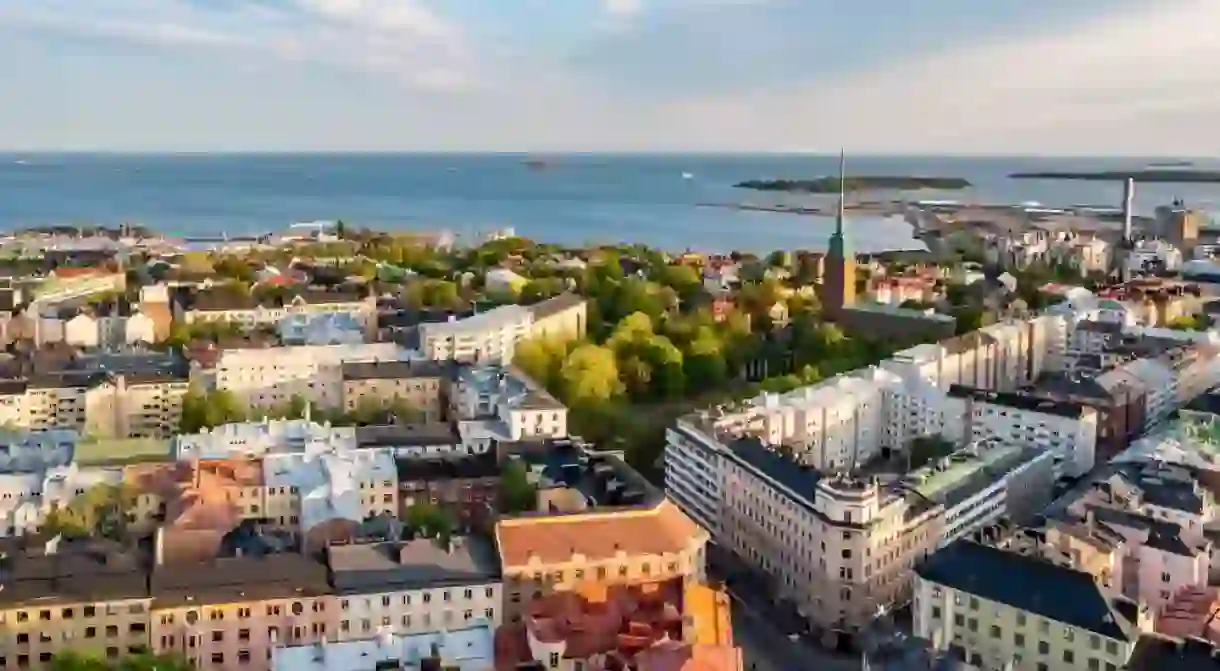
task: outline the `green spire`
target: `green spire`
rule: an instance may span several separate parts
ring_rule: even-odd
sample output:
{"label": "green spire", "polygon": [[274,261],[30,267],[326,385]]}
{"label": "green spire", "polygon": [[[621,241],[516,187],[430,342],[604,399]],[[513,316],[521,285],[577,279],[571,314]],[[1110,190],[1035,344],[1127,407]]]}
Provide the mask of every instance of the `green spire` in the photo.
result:
{"label": "green spire", "polygon": [[829,252],[840,256],[845,259],[853,254],[845,234],[845,193],[846,189],[845,164],[845,152],[841,150],[839,170],[839,194],[835,226],[835,230],[829,241]]}

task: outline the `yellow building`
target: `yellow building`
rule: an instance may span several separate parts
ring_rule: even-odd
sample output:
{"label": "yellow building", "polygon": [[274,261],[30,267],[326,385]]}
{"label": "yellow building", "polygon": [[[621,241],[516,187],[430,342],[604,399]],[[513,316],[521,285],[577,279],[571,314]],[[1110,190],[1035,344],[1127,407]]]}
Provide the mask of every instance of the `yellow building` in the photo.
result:
{"label": "yellow building", "polygon": [[380,407],[391,407],[400,402],[422,414],[417,421],[435,422],[442,421],[443,391],[449,367],[435,361],[374,361],[366,362],[345,363],[342,367],[344,408],[349,412],[364,404],[373,403]]}
{"label": "yellow building", "polygon": [[34,544],[10,553],[8,570],[0,582],[0,669],[42,668],[58,652],[70,650],[111,659],[147,651],[150,647],[150,598],[147,575],[137,557],[108,542],[54,540]]}
{"label": "yellow building", "polygon": [[504,519],[497,523],[496,531],[507,598],[506,608],[512,621],[516,621],[525,605],[538,597],[558,591],[570,591],[589,582],[608,585],[656,582],[679,578],[687,585],[703,583],[705,572],[705,548],[710,536],[667,499],[654,506],[624,510],[595,510],[589,513]]}

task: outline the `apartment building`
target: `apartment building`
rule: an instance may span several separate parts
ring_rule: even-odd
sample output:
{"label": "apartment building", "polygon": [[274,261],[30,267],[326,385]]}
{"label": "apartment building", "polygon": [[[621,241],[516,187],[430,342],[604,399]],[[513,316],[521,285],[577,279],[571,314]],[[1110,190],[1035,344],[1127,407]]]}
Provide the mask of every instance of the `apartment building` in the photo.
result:
{"label": "apartment building", "polygon": [[357,444],[357,429],[353,427],[324,426],[307,418],[298,420],[268,420],[220,425],[197,434],[179,434],[174,439],[174,453],[179,461],[239,458],[255,458],[274,453],[293,453],[304,452],[307,445],[313,444],[338,447],[342,449],[354,449]]}
{"label": "apartment building", "polygon": [[488,624],[482,623],[470,627],[416,634],[384,633],[371,638],[335,642],[327,640],[316,644],[277,647],[273,652],[271,671],[361,671],[366,668],[385,669],[411,668],[430,669],[459,669],[463,671],[492,671],[496,668],[494,631]]}
{"label": "apartment building", "polygon": [[461,367],[450,391],[450,416],[456,420],[461,441],[469,450],[477,452],[490,450],[495,444],[530,440],[537,441],[568,436],[568,409],[537,383],[515,367],[496,365],[480,365]]}
{"label": "apartment building", "polygon": [[250,556],[211,560],[205,563],[155,566],[148,581],[152,598],[151,647],[154,653],[181,654],[198,668],[219,671],[227,669],[271,669],[272,650],[277,646],[315,644],[337,635],[339,615],[324,565],[298,554],[289,553],[255,557]]}
{"label": "apartment building", "polygon": [[334,542],[349,541],[357,535],[363,520],[379,516],[396,516],[399,510],[397,472],[394,460],[382,451],[346,450],[333,446],[307,445],[305,452],[272,454],[264,457],[262,461],[266,499],[265,519],[280,527],[299,532],[306,549],[318,549]]}
{"label": "apartment building", "polygon": [[7,380],[0,383],[0,421],[15,427],[34,429],[69,429],[99,437],[146,437],[165,438],[177,430],[181,415],[182,399],[188,388],[188,378],[173,372],[115,375],[102,372],[80,371],[63,371],[56,373],[36,375],[24,380]]}
{"label": "apartment building", "polygon": [[498,508],[503,471],[494,453],[432,458],[401,458],[396,460],[399,491],[400,518],[405,518],[406,509],[416,504],[427,503],[452,513],[455,519],[464,524],[476,523],[490,519]]}
{"label": "apartment building", "polygon": [[527,307],[516,305],[505,305],[462,319],[452,317],[446,322],[420,324],[418,328],[420,350],[426,359],[439,360],[453,360],[465,362],[506,362],[511,361],[517,343],[530,338],[533,314]]}
{"label": "apartment building", "polygon": [[4,573],[0,584],[0,669],[44,668],[56,653],[69,649],[113,660],[149,650],[151,601],[147,575],[136,556],[109,542],[42,538],[11,548],[6,556]]}
{"label": "apartment building", "polygon": [[48,460],[44,465],[18,469],[0,474],[0,537],[19,536],[36,533],[42,526],[48,514],[57,507],[67,506],[78,496],[97,485],[115,485],[122,481],[121,470],[110,468],[83,468],[74,463],[60,463]]}
{"label": "apartment building", "polygon": [[356,432],[358,447],[362,449],[375,449],[387,451],[396,459],[433,459],[442,457],[467,455],[472,453],[463,443],[459,434],[452,422],[433,422],[418,424],[400,424],[381,426],[357,427]]}
{"label": "apartment building", "polygon": [[655,505],[621,510],[594,509],[588,512],[554,516],[531,516],[502,519],[496,523],[495,534],[501,557],[501,567],[507,599],[505,620],[518,624],[530,603],[555,592],[570,592],[588,583],[610,586],[677,579],[686,584],[705,582],[705,547],[710,537],[671,502],[663,500]]}
{"label": "apartment building", "polygon": [[470,363],[510,363],[516,346],[523,340],[541,338],[571,340],[583,337],[587,329],[587,306],[584,299],[574,294],[563,294],[530,306],[506,305],[463,318],[451,317],[448,321],[420,324],[418,328],[420,350],[426,358],[436,360],[453,360]]}
{"label": "apartment building", "polygon": [[368,323],[357,316],[347,312],[325,312],[316,314],[304,313],[289,314],[277,324],[276,329],[283,345],[324,345],[359,344],[369,341]]}
{"label": "apartment building", "polygon": [[901,392],[895,395],[897,403],[895,437],[903,446],[916,437],[942,433],[945,417],[942,406],[945,395],[953,384],[988,390],[1010,391],[1029,383],[1056,364],[1058,351],[1063,347],[1066,325],[1064,317],[1057,315],[1044,315],[1021,321],[1003,322],[935,344],[923,344],[897,353],[880,364],[880,368],[897,376],[901,381]]}
{"label": "apartment building", "polygon": [[339,628],[329,640],[344,641],[368,639],[389,631],[399,634],[422,634],[484,625],[499,626],[503,615],[503,598],[499,559],[490,542],[477,537],[457,537],[444,542],[424,537],[401,542],[329,546],[326,551],[338,605]]}
{"label": "apartment building", "polygon": [[826,475],[795,462],[786,451],[769,446],[757,438],[721,434],[695,416],[681,419],[668,435],[665,478],[667,494],[691,517],[711,530],[717,543],[773,578],[780,594],[793,600],[813,625],[823,631],[851,632],[872,618],[877,608],[903,602],[909,595],[910,568],[917,561],[943,543],[1007,516],[1028,519],[1049,501],[1054,477],[1052,454],[1040,449],[981,442],[924,468],[889,476],[886,485],[872,475]]}
{"label": "apartment building", "polygon": [[1104,589],[1090,574],[1033,557],[962,539],[944,548],[918,567],[913,608],[914,634],[930,641],[936,648],[956,647],[970,664],[980,668],[1058,669],[1081,668],[1115,671],[1126,667],[1143,632],[1151,632],[1154,620],[1150,609]]}
{"label": "apartment building", "polygon": [[295,315],[315,315],[331,313],[348,314],[360,324],[364,333],[372,333],[376,330],[376,297],[362,297],[356,294],[338,292],[305,290],[291,295],[280,301],[261,303],[251,297],[232,292],[210,291],[202,292],[196,296],[192,305],[183,314],[184,321],[188,324],[204,322],[233,322],[247,329],[259,326],[275,327],[286,318]]}
{"label": "apartment building", "polygon": [[296,395],[327,408],[343,407],[343,364],[364,361],[405,361],[411,358],[408,352],[392,342],[371,344],[281,347],[253,349],[227,349],[220,354],[215,367],[216,389],[231,391],[241,402],[254,407],[269,407],[287,403]]}
{"label": "apartment building", "polygon": [[944,437],[962,444],[995,440],[1010,445],[1027,446],[1053,452],[1057,475],[1082,476],[1094,467],[1099,415],[1095,409],[1080,403],[1041,398],[1018,392],[999,392],[952,385],[949,389],[945,412],[946,418]]}
{"label": "apartment building", "polygon": [[852,373],[834,377],[820,383],[782,394],[767,393],[739,404],[726,404],[715,409],[715,431],[757,437],[768,445],[786,447],[799,463],[821,470],[834,471],[847,470],[880,456],[884,448],[901,449],[895,428],[901,381],[892,373],[871,366]]}
{"label": "apartment building", "polygon": [[373,403],[381,407],[391,407],[397,404],[403,404],[420,413],[419,421],[438,422],[444,419],[445,399],[444,389],[452,372],[449,367],[437,361],[375,361],[348,363],[342,366],[344,408],[350,412],[363,404]]}

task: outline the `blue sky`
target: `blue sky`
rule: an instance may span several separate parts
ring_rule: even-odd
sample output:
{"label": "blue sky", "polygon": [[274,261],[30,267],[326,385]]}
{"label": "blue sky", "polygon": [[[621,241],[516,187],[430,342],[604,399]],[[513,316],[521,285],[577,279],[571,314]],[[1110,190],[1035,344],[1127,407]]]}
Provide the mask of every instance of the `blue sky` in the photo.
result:
{"label": "blue sky", "polygon": [[1220,109],[1220,0],[89,0],[0,0],[0,149],[251,151],[266,150],[602,150],[805,151],[1004,153],[1207,155],[1220,153],[1220,133],[1212,129]]}

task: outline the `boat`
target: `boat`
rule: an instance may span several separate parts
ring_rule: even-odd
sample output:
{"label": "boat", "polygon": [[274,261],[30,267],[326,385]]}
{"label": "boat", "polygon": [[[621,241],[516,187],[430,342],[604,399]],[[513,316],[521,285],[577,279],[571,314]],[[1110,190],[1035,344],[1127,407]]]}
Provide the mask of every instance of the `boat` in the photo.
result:
{"label": "boat", "polygon": [[528,168],[539,170],[550,167],[550,165],[547,161],[540,159],[526,159],[521,162]]}
{"label": "boat", "polygon": [[682,174],[682,178],[686,180],[690,180],[694,178],[694,174],[687,172],[683,172]]}

